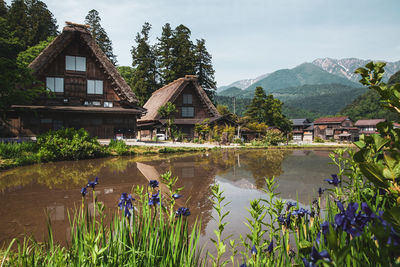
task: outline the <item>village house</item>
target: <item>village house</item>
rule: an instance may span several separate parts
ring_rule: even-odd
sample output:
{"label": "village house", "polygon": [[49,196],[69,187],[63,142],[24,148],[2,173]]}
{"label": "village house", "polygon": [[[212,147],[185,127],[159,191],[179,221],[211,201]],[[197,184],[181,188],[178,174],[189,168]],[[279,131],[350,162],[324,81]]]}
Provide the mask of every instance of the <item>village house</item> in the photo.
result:
{"label": "village house", "polygon": [[306,141],[312,141],[312,134],[311,136],[311,140],[309,140],[310,138],[310,134],[309,136],[310,131],[305,131],[305,129],[310,128],[308,127],[312,126],[312,122],[309,120],[305,118],[301,118],[303,119],[291,119],[292,123],[292,129],[293,141],[297,142]]}
{"label": "village house", "polygon": [[370,135],[376,133],[377,133],[377,129],[376,125],[381,122],[385,122],[387,120],[385,119],[366,119],[364,120],[358,120],[355,124],[355,125],[359,130],[359,134]]}
{"label": "village house", "polygon": [[225,118],[220,115],[202,87],[199,85],[196,75],[187,75],[176,80],[154,92],[150,98],[143,107],[149,111],[138,122],[138,127],[140,131],[139,139],[152,139],[155,134],[165,130],[166,118],[162,118],[158,112],[159,108],[170,102],[174,104],[178,111],[174,117],[174,125],[184,134],[185,138],[191,139],[195,137],[194,125],[205,121],[210,124],[220,123],[224,123]]}
{"label": "village house", "polygon": [[1,135],[16,136],[34,136],[50,130],[56,130],[69,127],[76,128],[83,128],[88,131],[90,135],[102,138],[112,138],[119,134],[132,139],[136,134],[136,122],[146,110],[138,106],[138,101],[131,89],[93,39],[86,25],[67,23],[61,34],[52,41],[29,66],[38,80],[42,82],[52,94],[50,97],[42,96],[37,99],[30,105],[13,105],[10,113],[11,125],[2,131]]}
{"label": "village house", "polygon": [[314,138],[318,137],[324,140],[347,141],[353,141],[358,139],[358,128],[353,126],[353,122],[347,117],[343,116],[344,117],[323,117],[318,119],[314,121]]}

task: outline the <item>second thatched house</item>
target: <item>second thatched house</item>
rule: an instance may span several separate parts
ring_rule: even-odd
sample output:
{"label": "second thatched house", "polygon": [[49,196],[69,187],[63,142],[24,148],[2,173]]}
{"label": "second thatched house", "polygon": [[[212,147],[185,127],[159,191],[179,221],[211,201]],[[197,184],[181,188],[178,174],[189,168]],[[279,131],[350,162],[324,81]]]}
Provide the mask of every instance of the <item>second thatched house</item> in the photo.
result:
{"label": "second thatched house", "polygon": [[147,114],[138,121],[138,129],[140,130],[140,134],[139,138],[144,139],[152,139],[157,132],[163,131],[166,123],[166,118],[161,117],[158,111],[161,107],[169,102],[173,103],[176,107],[178,111],[175,115],[174,123],[178,130],[179,130],[183,133],[185,137],[190,139],[195,136],[194,125],[206,121],[211,124],[219,122],[223,123],[224,117],[219,114],[216,108],[208,97],[206,93],[199,83],[195,75],[187,75],[183,78],[180,78],[161,88],[154,92],[148,101],[145,103],[144,108],[147,109]]}

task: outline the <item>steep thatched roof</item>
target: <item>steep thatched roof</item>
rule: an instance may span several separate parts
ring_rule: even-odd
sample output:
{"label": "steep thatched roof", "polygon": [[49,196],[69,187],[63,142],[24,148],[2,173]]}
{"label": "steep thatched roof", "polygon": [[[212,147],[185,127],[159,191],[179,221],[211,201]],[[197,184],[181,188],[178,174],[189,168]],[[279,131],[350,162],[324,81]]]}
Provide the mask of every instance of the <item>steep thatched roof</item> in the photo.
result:
{"label": "steep thatched roof", "polygon": [[158,112],[159,108],[169,102],[173,103],[183,90],[187,86],[191,83],[193,83],[195,90],[198,94],[200,99],[205,105],[208,110],[210,117],[220,117],[220,115],[215,107],[208,97],[204,90],[200,85],[195,75],[187,75],[183,78],[180,78],[159,89],[153,93],[149,100],[145,103],[144,108],[148,111],[146,115],[141,118],[138,122],[140,121],[144,122],[145,121],[160,120],[161,118]]}
{"label": "steep thatched roof", "polygon": [[129,86],[121,76],[114,66],[100,48],[92,37],[86,25],[77,24],[66,22],[67,26],[64,27],[62,33],[53,40],[35,59],[29,66],[35,75],[40,75],[45,69],[70,43],[76,35],[89,47],[89,49],[97,59],[101,68],[103,69],[110,79],[115,91],[120,98],[130,104],[136,104],[138,101],[135,95]]}

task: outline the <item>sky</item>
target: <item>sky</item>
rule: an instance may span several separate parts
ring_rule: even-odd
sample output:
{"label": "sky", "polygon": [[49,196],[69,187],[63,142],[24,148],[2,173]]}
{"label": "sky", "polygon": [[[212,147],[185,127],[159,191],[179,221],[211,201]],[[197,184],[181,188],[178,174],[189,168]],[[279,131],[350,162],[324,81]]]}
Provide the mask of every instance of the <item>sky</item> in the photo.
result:
{"label": "sky", "polygon": [[66,20],[82,24],[89,10],[96,9],[102,19],[101,24],[108,34],[113,43],[114,52],[117,56],[119,65],[123,66],[132,64],[130,52],[136,34],[145,22],[152,24],[151,36],[154,43],[161,32],[162,25],[169,22],[173,28],[182,23],[192,31],[192,40],[204,38],[209,52],[212,56],[217,86],[227,85],[238,80],[252,78],[284,68],[292,68],[305,62],[310,62],[317,58],[329,57],[338,59],[352,57],[377,60],[394,61],[400,60],[400,0],[232,0],[95,0],[43,0],[54,15],[61,30]]}

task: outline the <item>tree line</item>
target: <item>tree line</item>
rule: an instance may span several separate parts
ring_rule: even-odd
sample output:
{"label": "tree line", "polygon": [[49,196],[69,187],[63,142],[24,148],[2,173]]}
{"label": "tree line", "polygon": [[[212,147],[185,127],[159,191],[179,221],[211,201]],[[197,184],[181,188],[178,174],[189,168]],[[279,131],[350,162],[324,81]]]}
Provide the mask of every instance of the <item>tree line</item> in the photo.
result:
{"label": "tree line", "polygon": [[163,26],[161,35],[155,44],[150,44],[150,32],[152,28],[151,24],[147,22],[142,26],[141,31],[136,34],[135,43],[132,47],[131,53],[132,57],[132,67],[123,66],[118,68],[123,77],[128,83],[139,100],[140,105],[144,105],[154,91],[186,75],[197,75],[199,83],[205,90],[210,99],[213,100],[216,87],[216,82],[214,76],[215,72],[212,65],[212,57],[209,53],[206,48],[204,39],[197,39],[194,44],[191,38],[191,32],[189,28],[180,24],[174,30],[168,22]]}

